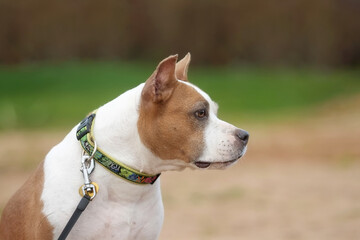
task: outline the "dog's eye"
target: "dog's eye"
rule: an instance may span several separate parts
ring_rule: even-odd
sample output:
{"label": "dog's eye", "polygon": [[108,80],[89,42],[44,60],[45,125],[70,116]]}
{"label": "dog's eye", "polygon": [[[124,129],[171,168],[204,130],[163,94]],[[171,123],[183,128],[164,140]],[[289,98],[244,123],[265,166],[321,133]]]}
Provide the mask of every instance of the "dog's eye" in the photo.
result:
{"label": "dog's eye", "polygon": [[208,114],[207,115],[207,110],[205,109],[201,109],[195,112],[195,114],[196,118],[201,119],[202,119],[206,118]]}

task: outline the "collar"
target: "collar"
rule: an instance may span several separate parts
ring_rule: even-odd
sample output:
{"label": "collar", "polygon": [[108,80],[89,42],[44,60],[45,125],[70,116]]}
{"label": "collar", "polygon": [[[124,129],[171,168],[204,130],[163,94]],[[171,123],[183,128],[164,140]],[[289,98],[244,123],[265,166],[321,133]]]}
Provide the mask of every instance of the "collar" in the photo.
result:
{"label": "collar", "polygon": [[[154,175],[150,175],[142,173],[123,164],[115,160],[108,155],[103,152],[98,146],[93,158],[104,167],[112,173],[124,179],[133,183],[140,184],[153,184],[161,174]],[[94,140],[92,128],[93,122],[97,114],[93,113],[81,121],[76,132],[76,136],[85,152],[86,152],[90,155],[92,154],[94,147]]]}

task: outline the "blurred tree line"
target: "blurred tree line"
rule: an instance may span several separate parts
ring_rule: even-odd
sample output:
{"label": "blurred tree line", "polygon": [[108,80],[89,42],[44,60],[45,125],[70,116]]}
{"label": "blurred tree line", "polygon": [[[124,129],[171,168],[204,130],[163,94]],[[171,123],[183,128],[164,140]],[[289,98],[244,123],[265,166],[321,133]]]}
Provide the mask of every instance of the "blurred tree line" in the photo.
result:
{"label": "blurred tree line", "polygon": [[205,64],[261,64],[310,65],[336,67],[349,66],[359,66],[360,60],[360,0],[354,0],[186,0],[101,0],[0,0],[0,63],[5,64],[44,60],[99,59],[159,59],[173,53],[184,54],[189,51],[193,54],[195,62]]}

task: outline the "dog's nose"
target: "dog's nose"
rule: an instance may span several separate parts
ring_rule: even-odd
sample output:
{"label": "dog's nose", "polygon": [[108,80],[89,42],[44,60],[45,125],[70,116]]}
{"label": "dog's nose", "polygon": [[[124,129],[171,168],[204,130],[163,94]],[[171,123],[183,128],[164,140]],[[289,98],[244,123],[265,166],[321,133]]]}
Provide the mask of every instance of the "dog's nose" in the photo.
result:
{"label": "dog's nose", "polygon": [[241,129],[237,129],[235,132],[235,136],[240,139],[240,140],[245,146],[248,142],[249,136],[249,133],[246,131]]}

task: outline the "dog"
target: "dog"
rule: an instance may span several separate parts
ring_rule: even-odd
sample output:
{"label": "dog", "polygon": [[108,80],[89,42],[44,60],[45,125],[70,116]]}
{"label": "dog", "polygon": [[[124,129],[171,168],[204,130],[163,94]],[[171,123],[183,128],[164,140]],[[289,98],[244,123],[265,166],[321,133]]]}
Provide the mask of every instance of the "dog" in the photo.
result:
{"label": "dog", "polygon": [[[36,171],[14,195],[3,210],[0,226],[0,239],[57,239],[82,197],[79,193],[79,189],[84,183],[84,178],[79,169],[83,158],[90,159],[90,154],[95,160],[95,168],[90,176],[96,185],[95,196],[69,234],[67,239],[157,239],[160,233],[164,215],[159,176],[161,172],[186,168],[197,169],[224,169],[232,165],[245,154],[249,137],[247,132],[217,118],[218,106],[206,93],[188,81],[187,73],[191,57],[189,52],[181,61],[177,62],[177,55],[173,55],[161,61],[147,81],[128,91],[101,107],[73,129],[59,144],[52,148]],[[87,171],[88,163],[82,171]]]}

